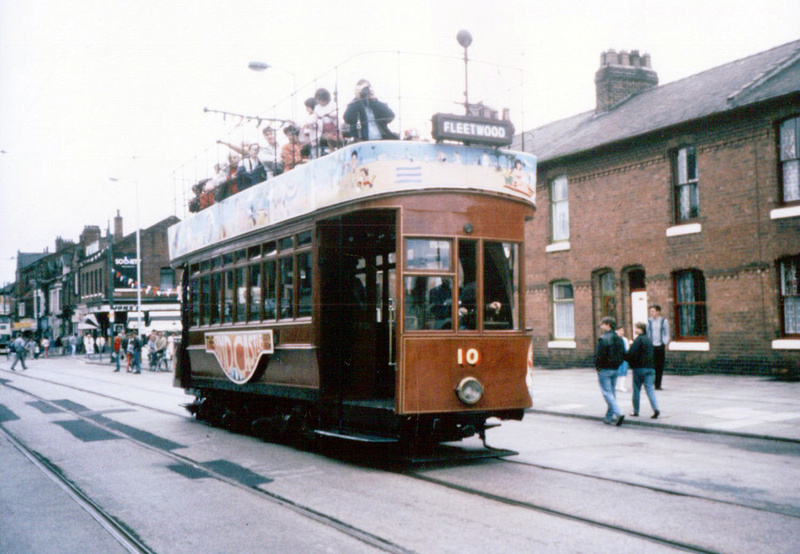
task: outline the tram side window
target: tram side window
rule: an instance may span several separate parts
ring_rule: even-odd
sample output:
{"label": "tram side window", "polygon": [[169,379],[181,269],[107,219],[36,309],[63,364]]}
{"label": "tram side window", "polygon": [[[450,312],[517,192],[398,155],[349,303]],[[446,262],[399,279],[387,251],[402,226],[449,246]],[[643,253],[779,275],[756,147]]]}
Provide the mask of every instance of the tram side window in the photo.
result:
{"label": "tram side window", "polygon": [[453,281],[452,277],[428,276],[405,276],[405,330],[441,330],[452,329]]}
{"label": "tram side window", "polygon": [[210,307],[210,316],[205,316],[210,318],[209,324],[220,324],[220,316],[221,310],[220,308],[222,295],[221,292],[222,288],[221,285],[223,277],[221,273],[216,273],[211,276]]}
{"label": "tram side window", "polygon": [[263,285],[264,297],[264,319],[276,319],[276,264],[275,260],[268,260],[264,262],[264,281]]}
{"label": "tram side window", "polygon": [[191,322],[193,326],[198,326],[200,323],[200,307],[201,297],[200,280],[194,277],[191,281],[191,289],[192,293],[191,300]]}
{"label": "tram side window", "polygon": [[518,245],[510,243],[488,242],[484,242],[484,329],[489,330],[517,329],[519,322],[519,264]]}
{"label": "tram side window", "polygon": [[294,271],[293,264],[293,257],[280,258],[280,277],[281,281],[280,294],[280,319],[293,318]]}
{"label": "tram side window", "polygon": [[246,317],[247,297],[247,293],[246,268],[242,266],[235,269],[236,283],[236,321],[239,322],[245,321]]}
{"label": "tram side window", "polygon": [[235,287],[233,270],[224,271],[224,291],[223,314],[223,323],[233,323],[234,305],[234,295]]}
{"label": "tram side window", "polygon": [[248,270],[249,274],[249,321],[257,321],[261,319],[261,291],[262,287],[261,264],[254,264],[249,266]]}
{"label": "tram side window", "polygon": [[298,254],[297,258],[298,280],[297,286],[298,294],[298,317],[312,316],[312,275],[311,252]]}
{"label": "tram side window", "polygon": [[211,306],[210,307],[211,291],[211,279],[209,275],[203,275],[200,280],[200,289],[199,293],[201,298],[202,314],[202,319],[201,324],[205,325],[209,324],[210,320]]}
{"label": "tram side window", "polygon": [[477,303],[477,241],[471,240],[458,240],[458,275],[459,295],[458,306],[459,330],[477,330],[477,313],[476,309]]}

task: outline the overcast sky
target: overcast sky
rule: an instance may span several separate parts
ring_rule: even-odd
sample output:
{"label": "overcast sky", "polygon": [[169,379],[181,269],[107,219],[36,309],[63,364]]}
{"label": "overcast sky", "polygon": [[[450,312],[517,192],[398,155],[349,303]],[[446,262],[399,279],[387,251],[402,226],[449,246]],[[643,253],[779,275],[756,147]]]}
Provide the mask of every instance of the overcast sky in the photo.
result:
{"label": "overcast sky", "polygon": [[[13,281],[17,252],[53,251],[56,236],[76,241],[85,224],[105,227],[120,209],[126,233],[135,230],[135,189],[138,182],[142,228],[171,215],[184,216],[183,189],[228,153],[215,139],[252,140],[258,135],[254,125],[202,111],[205,107],[239,113],[290,119],[292,81],[302,88],[295,97],[296,114],[316,86],[338,89],[342,109],[350,99],[356,78],[369,78],[378,96],[389,103],[403,120],[392,125],[396,132],[412,126],[427,135],[433,111],[461,113],[463,98],[463,50],[455,39],[460,28],[471,31],[470,101],[483,101],[495,108],[510,107],[514,125],[528,129],[594,108],[594,78],[601,52],[611,48],[649,53],[662,85],[699,72],[800,38],[800,2],[794,0],[609,0],[507,1],[449,0],[317,1],[181,0],[0,0],[0,284]],[[248,70],[249,61],[266,61],[275,67],[259,73]]]}

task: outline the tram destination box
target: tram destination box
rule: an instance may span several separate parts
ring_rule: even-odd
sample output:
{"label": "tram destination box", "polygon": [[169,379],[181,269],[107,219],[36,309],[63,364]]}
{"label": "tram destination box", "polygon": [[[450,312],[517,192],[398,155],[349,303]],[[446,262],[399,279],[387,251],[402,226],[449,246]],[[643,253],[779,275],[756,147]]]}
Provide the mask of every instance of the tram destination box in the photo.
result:
{"label": "tram destination box", "polygon": [[437,113],[432,118],[432,136],[436,141],[451,140],[471,144],[485,144],[497,146],[509,146],[512,142],[514,131],[514,125],[509,121],[504,120],[483,118],[472,116]]}

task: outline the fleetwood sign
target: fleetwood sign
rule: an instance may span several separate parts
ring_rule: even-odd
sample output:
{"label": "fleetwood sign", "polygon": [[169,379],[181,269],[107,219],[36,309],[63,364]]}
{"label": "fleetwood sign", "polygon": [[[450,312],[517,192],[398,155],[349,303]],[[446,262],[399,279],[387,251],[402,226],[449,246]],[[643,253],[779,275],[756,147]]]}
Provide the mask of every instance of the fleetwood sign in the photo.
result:
{"label": "fleetwood sign", "polygon": [[514,132],[514,125],[509,121],[458,115],[437,113],[432,118],[432,137],[438,141],[445,140],[451,140],[475,144],[488,144],[498,146],[507,146],[512,143]]}

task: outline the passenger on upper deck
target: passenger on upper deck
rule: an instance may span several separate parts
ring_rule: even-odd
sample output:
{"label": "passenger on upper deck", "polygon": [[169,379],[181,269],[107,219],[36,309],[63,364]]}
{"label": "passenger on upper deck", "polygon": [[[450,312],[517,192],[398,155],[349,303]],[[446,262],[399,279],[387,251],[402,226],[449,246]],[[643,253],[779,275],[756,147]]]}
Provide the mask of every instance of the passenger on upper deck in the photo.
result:
{"label": "passenger on upper deck", "polygon": [[304,103],[307,115],[301,127],[299,139],[303,149],[303,156],[307,158],[316,158],[316,149],[318,141],[318,137],[316,119],[314,112],[317,102],[314,97],[306,99]]}
{"label": "passenger on upper deck", "polygon": [[262,132],[267,145],[260,146],[258,153],[258,157],[261,163],[267,170],[268,178],[282,173],[282,164],[278,156],[278,145],[275,130],[271,127],[265,127]]}
{"label": "passenger on upper deck", "polygon": [[374,95],[369,81],[362,79],[356,84],[355,97],[348,105],[343,117],[344,121],[351,126],[349,135],[357,140],[398,139],[397,135],[388,129],[388,125],[394,118],[395,114],[386,103],[380,102]]}
{"label": "passenger on upper deck", "polygon": [[317,123],[317,131],[319,139],[320,151],[320,156],[329,153],[341,143],[338,126],[338,107],[336,103],[332,101],[330,92],[324,88],[319,88],[315,93],[315,97],[317,104],[314,109],[314,113]]}
{"label": "passenger on upper deck", "polygon": [[302,154],[302,146],[299,139],[300,130],[294,124],[290,124],[283,130],[289,142],[282,147],[281,154],[282,163],[285,171],[289,171],[299,164],[303,163]]}

